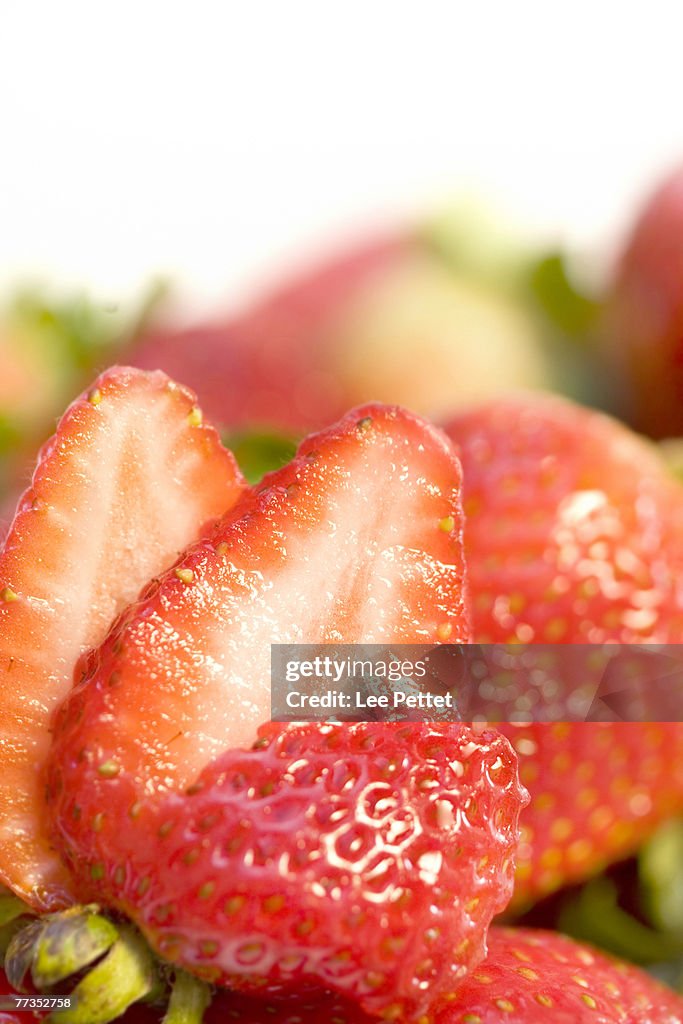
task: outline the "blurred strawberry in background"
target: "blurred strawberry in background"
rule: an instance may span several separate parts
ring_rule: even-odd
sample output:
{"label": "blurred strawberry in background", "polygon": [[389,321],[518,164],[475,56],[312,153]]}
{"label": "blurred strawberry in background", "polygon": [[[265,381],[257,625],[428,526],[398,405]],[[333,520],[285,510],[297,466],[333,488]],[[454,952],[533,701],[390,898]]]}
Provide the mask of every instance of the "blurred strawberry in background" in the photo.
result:
{"label": "blurred strawberry in background", "polygon": [[683,433],[683,165],[657,187],[638,216],[615,269],[605,310],[604,347],[610,370],[616,374],[621,392],[620,401],[622,415],[639,430],[656,438],[677,436]]}
{"label": "blurred strawberry in background", "polygon": [[183,326],[153,287],[134,310],[106,310],[81,297],[57,301],[38,292],[25,292],[7,309],[0,327],[0,536],[27,475],[36,447],[50,434],[57,416],[91,376],[116,360],[147,369],[163,369],[195,390],[206,416],[220,426],[251,479],[291,457],[293,440],[338,418],[350,407],[371,400],[394,402],[437,418],[471,402],[511,390],[555,388],[583,398],[592,374],[584,374],[582,349],[575,344],[593,307],[571,289],[560,256],[542,252],[504,227],[482,204],[462,203],[445,214],[381,237],[361,238],[296,271],[290,270],[241,309],[225,311],[195,326]]}
{"label": "blurred strawberry in background", "polygon": [[395,236],[360,242],[292,275],[235,316],[183,330],[172,325],[148,332],[128,357],[143,369],[163,368],[194,388],[207,415],[231,430],[256,427],[301,434],[332,421],[350,407],[371,400],[400,403],[425,414],[440,415],[468,401],[512,389],[549,386],[551,379],[542,323],[527,287],[532,260],[520,244],[491,237],[491,229],[462,214],[421,227],[397,232]]}

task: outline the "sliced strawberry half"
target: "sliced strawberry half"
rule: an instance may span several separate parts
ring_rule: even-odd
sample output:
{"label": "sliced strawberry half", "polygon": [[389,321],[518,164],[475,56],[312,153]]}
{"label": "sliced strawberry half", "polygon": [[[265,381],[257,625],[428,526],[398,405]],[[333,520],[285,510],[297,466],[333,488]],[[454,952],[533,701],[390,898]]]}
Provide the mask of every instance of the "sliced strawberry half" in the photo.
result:
{"label": "sliced strawberry half", "polygon": [[270,718],[270,643],[395,643],[467,642],[470,636],[465,594],[459,463],[443,434],[421,419],[395,407],[373,405],[354,410],[333,427],[304,441],[292,463],[267,477],[197,543],[124,614],[107,639],[83,667],[85,681],[64,710],[62,731],[82,707],[83,718],[70,742],[91,746],[96,735],[98,761],[113,759],[120,770],[139,779],[147,793],[189,785],[211,760],[232,746],[250,746],[260,723]]}
{"label": "sliced strawberry half", "polygon": [[71,686],[75,664],[84,651],[102,640],[114,616],[134,598],[150,577],[166,568],[207,523],[233,505],[245,486],[231,454],[223,448],[214,429],[204,424],[191,392],[171,381],[166,375],[116,367],[102,375],[66,412],[54,436],[41,451],[31,487],[22,498],[0,559],[0,806],[0,879],[39,910],[66,904],[73,895],[73,884],[48,840],[42,816],[42,790],[39,770],[48,749],[50,716]]}

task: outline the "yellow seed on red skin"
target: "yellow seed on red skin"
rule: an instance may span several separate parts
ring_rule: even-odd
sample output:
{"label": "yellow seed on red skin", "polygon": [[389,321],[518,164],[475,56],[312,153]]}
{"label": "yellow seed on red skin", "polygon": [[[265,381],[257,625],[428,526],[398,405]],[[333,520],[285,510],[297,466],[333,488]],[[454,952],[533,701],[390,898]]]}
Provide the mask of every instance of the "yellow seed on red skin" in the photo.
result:
{"label": "yellow seed on red skin", "polygon": [[454,517],[449,515],[441,519],[439,523],[439,529],[444,532],[448,533],[452,531],[455,527],[455,521]]}
{"label": "yellow seed on red skin", "polygon": [[450,623],[443,623],[438,626],[436,631],[439,639],[444,642],[448,640],[452,634],[453,628]]}
{"label": "yellow seed on red skin", "polygon": [[89,392],[88,397],[89,403],[95,407],[99,406],[102,400],[102,392],[98,389],[94,389]]}
{"label": "yellow seed on red skin", "polygon": [[190,425],[196,427],[200,426],[203,421],[203,415],[202,410],[198,406],[194,406],[190,411],[187,418]]}
{"label": "yellow seed on red skin", "polygon": [[246,902],[245,897],[241,896],[234,896],[227,900],[224,906],[224,913],[228,916],[232,916],[240,911]]}
{"label": "yellow seed on red skin", "polygon": [[104,778],[113,778],[119,774],[120,768],[114,761],[109,760],[99,765],[97,770],[99,775]]}
{"label": "yellow seed on red skin", "polygon": [[527,967],[521,967],[517,969],[517,973],[521,976],[528,980],[533,981],[538,980],[539,976],[536,971],[531,968]]}
{"label": "yellow seed on red skin", "polygon": [[8,603],[18,601],[18,596],[10,587],[4,587],[0,593],[0,598],[3,602]]}
{"label": "yellow seed on red skin", "polygon": [[186,585],[192,583],[194,579],[194,574],[193,570],[189,569],[175,568],[175,576],[182,582]]}

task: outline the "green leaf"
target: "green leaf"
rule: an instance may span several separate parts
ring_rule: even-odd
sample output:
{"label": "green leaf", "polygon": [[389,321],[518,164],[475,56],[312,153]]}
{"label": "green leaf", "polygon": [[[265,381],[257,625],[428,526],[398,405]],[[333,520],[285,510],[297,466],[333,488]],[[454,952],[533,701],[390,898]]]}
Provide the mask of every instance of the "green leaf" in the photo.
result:
{"label": "green leaf", "polygon": [[89,908],[79,908],[46,918],[47,923],[35,945],[32,966],[32,980],[39,990],[51,987],[66,978],[76,974],[102,956],[118,939],[118,930],[112,922]]}
{"label": "green leaf", "polygon": [[587,343],[594,326],[601,307],[599,303],[585,293],[574,283],[569,272],[565,255],[559,251],[549,253],[540,258],[532,267],[529,276],[529,285],[533,298],[541,311],[553,327],[578,342]]}
{"label": "green leaf", "polygon": [[658,445],[660,453],[672,475],[683,482],[683,438],[677,437],[663,440]]}
{"label": "green leaf", "polygon": [[3,889],[0,893],[0,927],[2,927],[10,922],[23,915],[30,914],[30,908],[21,900],[13,894]]}
{"label": "green leaf", "polygon": [[100,962],[87,973],[74,990],[75,1004],[70,1009],[53,1013],[49,1019],[56,1024],[107,1024],[123,1014],[130,1005],[150,995],[159,984],[154,960],[148,946],[137,931],[127,926],[121,926],[119,938]]}
{"label": "green leaf", "polygon": [[290,461],[294,457],[297,446],[296,440],[289,436],[271,432],[255,431],[228,433],[223,438],[224,444],[233,452],[244,475],[250,484],[258,483],[266,473],[281,467]]}
{"label": "green leaf", "polygon": [[652,929],[622,908],[618,902],[618,889],[613,880],[603,875],[593,879],[566,900],[560,911],[557,924],[559,929],[579,940],[589,942],[625,959],[642,964],[648,964],[678,959],[683,952],[683,944],[674,936]]}
{"label": "green leaf", "polygon": [[639,873],[644,904],[649,917],[656,926],[683,939],[683,820],[677,819],[664,824],[644,846],[639,855]]}

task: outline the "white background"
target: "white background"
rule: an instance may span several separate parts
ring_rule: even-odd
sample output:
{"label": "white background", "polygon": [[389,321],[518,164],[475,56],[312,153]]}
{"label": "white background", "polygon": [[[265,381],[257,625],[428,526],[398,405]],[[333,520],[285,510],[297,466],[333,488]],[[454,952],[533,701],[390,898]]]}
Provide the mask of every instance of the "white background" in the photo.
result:
{"label": "white background", "polygon": [[655,176],[683,155],[682,12],[676,2],[466,3],[305,0],[194,2],[0,0],[0,291],[30,274],[64,285],[84,284],[114,302],[132,294],[155,273],[171,273],[195,310],[242,294],[284,262],[333,239],[420,209],[471,185],[540,233],[588,251],[613,246],[635,202]]}

